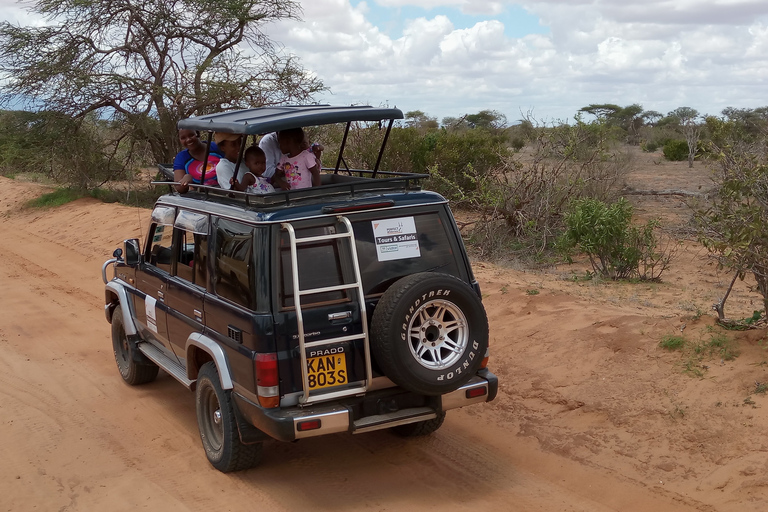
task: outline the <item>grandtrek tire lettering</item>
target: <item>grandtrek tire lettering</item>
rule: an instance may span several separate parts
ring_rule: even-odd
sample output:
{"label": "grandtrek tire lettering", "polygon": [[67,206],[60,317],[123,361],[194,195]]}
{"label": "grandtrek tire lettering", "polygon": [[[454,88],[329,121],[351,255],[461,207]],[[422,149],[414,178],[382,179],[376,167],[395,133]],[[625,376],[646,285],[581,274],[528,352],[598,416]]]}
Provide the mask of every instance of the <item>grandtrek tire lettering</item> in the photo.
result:
{"label": "grandtrek tire lettering", "polygon": [[488,343],[488,322],[482,303],[472,288],[456,277],[439,273],[420,273],[408,276],[393,284],[384,294],[374,310],[371,333],[371,348],[375,359],[387,377],[404,388],[417,393],[436,395],[455,390],[469,380],[477,371],[483,358],[476,355],[485,353]]}

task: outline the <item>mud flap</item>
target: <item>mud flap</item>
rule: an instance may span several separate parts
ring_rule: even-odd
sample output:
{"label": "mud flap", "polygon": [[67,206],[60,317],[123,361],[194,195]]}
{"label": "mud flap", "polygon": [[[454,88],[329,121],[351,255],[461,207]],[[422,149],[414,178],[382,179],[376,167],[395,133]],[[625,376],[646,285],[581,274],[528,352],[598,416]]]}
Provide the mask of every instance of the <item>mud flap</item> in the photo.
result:
{"label": "mud flap", "polygon": [[137,364],[144,365],[154,365],[155,363],[145,356],[138,348],[138,343],[143,342],[142,338],[138,335],[127,335],[131,357],[132,361]]}
{"label": "mud flap", "polygon": [[272,439],[269,435],[258,429],[246,421],[244,417],[239,410],[235,399],[231,401],[233,407],[235,419],[237,424],[239,437],[242,444],[248,445],[262,442],[267,440]]}

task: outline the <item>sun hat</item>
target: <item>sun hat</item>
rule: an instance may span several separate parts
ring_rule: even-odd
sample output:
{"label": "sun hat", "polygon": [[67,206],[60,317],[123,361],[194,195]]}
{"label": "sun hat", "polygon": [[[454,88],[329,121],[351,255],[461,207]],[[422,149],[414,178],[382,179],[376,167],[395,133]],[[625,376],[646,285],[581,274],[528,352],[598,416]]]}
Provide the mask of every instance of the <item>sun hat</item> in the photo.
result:
{"label": "sun hat", "polygon": [[241,138],[241,134],[228,133],[220,132],[214,132],[214,141],[218,144],[224,141],[236,141]]}

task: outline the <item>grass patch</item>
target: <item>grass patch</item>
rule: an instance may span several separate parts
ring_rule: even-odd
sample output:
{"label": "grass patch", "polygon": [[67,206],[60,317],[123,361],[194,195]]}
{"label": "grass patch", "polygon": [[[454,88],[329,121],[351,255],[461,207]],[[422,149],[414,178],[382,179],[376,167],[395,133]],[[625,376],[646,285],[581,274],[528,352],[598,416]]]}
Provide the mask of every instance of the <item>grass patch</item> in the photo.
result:
{"label": "grass patch", "polygon": [[57,207],[83,197],[82,192],[71,188],[58,188],[52,192],[44,194],[26,203],[26,206],[32,208],[48,208]]}
{"label": "grass patch", "polygon": [[730,361],[735,359],[739,354],[738,349],[736,348],[734,340],[728,337],[723,333],[713,333],[708,341],[704,342],[703,347],[704,350],[708,356],[719,356],[725,361]]}
{"label": "grass patch", "polygon": [[527,291],[526,289],[526,294],[530,296],[535,295],[537,295],[541,292],[537,289],[528,289]]}
{"label": "grass patch", "polygon": [[733,361],[739,354],[736,341],[730,338],[723,332],[710,331],[708,335],[697,341],[690,341],[679,335],[670,335],[663,337],[659,344],[661,348],[670,351],[678,350],[682,352],[682,360],[681,365],[684,373],[697,377],[702,377],[709,366],[703,362],[717,357],[722,361]]}
{"label": "grass patch", "polygon": [[683,363],[683,372],[691,376],[698,377],[703,377],[705,368],[702,367],[699,360],[692,358],[687,358]]}
{"label": "grass patch", "polygon": [[168,188],[164,186],[154,187],[128,191],[95,188],[88,193],[93,197],[105,203],[119,203],[131,206],[136,206],[148,208],[152,208],[159,197],[164,194],[168,193]]}
{"label": "grass patch", "polygon": [[596,277],[595,274],[587,270],[581,275],[573,273],[568,277],[563,279],[575,282],[581,282],[592,281]]}
{"label": "grass patch", "polygon": [[673,336],[670,335],[663,337],[659,344],[660,347],[666,350],[672,351],[677,350],[681,350],[686,342],[685,338],[681,336]]}

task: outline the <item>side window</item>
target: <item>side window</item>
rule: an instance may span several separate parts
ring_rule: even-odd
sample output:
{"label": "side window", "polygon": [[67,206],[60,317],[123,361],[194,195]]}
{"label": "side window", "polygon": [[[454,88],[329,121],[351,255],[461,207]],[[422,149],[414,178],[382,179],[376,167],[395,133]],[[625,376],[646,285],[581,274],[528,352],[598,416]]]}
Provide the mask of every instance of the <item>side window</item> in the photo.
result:
{"label": "side window", "polygon": [[173,226],[153,224],[151,228],[152,232],[147,250],[147,260],[150,264],[167,272],[171,273],[172,252]]}
{"label": "side window", "polygon": [[204,288],[207,286],[208,215],[206,215],[181,210],[174,224],[177,235],[176,244],[176,276]]}
{"label": "side window", "polygon": [[177,259],[176,275],[190,282],[205,288],[207,284],[207,258],[208,236],[177,229],[179,233],[179,239]]}
{"label": "side window", "polygon": [[214,287],[217,295],[249,309],[255,309],[253,287],[254,278],[253,251],[254,244],[253,227],[229,220],[219,219],[216,230],[215,271],[215,280]]}

